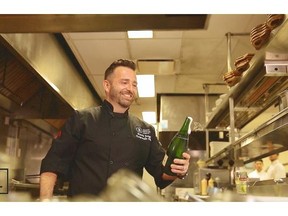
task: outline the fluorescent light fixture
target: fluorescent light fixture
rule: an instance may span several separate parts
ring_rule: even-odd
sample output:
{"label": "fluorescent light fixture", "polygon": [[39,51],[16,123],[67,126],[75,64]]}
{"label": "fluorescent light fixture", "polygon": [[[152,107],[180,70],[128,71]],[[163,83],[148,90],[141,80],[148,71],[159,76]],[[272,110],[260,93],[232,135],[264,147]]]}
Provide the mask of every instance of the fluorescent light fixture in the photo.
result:
{"label": "fluorescent light fixture", "polygon": [[154,79],[154,75],[137,75],[138,95],[140,97],[154,97],[155,95],[155,88]]}
{"label": "fluorescent light fixture", "polygon": [[148,123],[152,124],[156,124],[156,113],[151,111],[144,111],[146,112],[142,112],[142,116],[143,120],[147,122]]}
{"label": "fluorescent light fixture", "polygon": [[153,31],[151,30],[139,30],[137,31],[127,31],[128,35],[128,38],[153,38]]}

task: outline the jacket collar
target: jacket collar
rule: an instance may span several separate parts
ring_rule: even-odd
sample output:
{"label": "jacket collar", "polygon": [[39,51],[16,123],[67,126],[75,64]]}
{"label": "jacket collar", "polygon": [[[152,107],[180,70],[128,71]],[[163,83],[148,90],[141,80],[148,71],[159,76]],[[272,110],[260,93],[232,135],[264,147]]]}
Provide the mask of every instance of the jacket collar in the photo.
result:
{"label": "jacket collar", "polygon": [[110,103],[105,99],[103,102],[103,105],[104,109],[108,111],[108,113],[114,117],[116,117],[123,118],[128,116],[128,110],[130,109],[128,109],[123,113],[119,113],[113,112],[114,109],[112,104]]}

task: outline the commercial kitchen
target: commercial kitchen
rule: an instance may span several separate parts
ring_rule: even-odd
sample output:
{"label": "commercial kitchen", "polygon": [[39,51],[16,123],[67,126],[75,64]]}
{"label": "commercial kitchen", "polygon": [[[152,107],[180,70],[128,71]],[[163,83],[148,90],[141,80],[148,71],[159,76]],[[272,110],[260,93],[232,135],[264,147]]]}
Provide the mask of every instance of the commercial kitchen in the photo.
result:
{"label": "commercial kitchen", "polygon": [[[284,166],[287,177],[288,167],[288,111],[287,107],[288,95],[288,27],[287,14],[225,14],[155,15],[94,15],[90,14],[60,15],[0,15],[0,190],[0,202],[20,201],[39,202],[39,193],[40,165],[52,142],[67,119],[76,110],[100,105],[104,97],[102,86],[105,68],[113,61],[122,57],[136,61],[138,75],[147,76],[154,78],[146,86],[145,93],[154,88],[151,96],[139,96],[129,111],[153,125],[157,132],[157,136],[165,150],[187,116],[193,117],[189,142],[190,165],[188,174],[185,179],[178,179],[162,190],[156,187],[150,175],[146,171],[142,180],[127,171],[120,172],[112,179],[104,195],[91,201],[132,201],[191,202],[238,201],[242,202],[281,201],[288,201],[288,178],[262,180],[245,176],[244,186],[239,190],[235,177],[237,172],[248,174],[254,170],[254,162],[262,158],[266,171],[270,164],[269,156],[279,153],[279,159]],[[67,183],[60,180],[55,187],[53,201],[66,201]],[[152,38],[128,38],[128,31],[139,31],[150,30]],[[205,192],[201,183],[207,176],[214,181]],[[155,114],[152,119],[145,119],[143,113]],[[84,201],[90,201],[88,197],[82,197]]]}

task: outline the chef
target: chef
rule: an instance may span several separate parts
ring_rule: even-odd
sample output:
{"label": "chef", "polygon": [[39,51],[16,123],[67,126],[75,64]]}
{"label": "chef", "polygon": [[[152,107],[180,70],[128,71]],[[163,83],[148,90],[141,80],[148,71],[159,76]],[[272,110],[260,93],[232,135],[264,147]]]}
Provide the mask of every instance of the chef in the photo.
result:
{"label": "chef", "polygon": [[278,156],[279,158],[279,153],[271,155],[270,154],[269,158],[271,162],[271,164],[268,169],[267,172],[268,178],[271,179],[275,179],[286,178],[286,173],[284,165],[279,161]]}
{"label": "chef", "polygon": [[98,195],[106,186],[108,178],[114,173],[121,169],[128,169],[142,177],[144,167],[152,177],[154,177],[155,184],[162,189],[169,185],[177,178],[184,178],[188,170],[190,156],[187,152],[183,153],[183,159],[174,159],[174,164],[171,165],[171,171],[176,175],[172,176],[164,174],[162,162],[165,156],[165,152],[158,140],[153,126],[132,115],[129,111],[130,106],[136,98],[137,92],[136,66],[133,61],[120,59],[112,63],[106,70],[103,85],[106,94],[106,98],[101,106],[93,107],[75,111],[74,115],[69,118],[56,139],[54,139],[51,147],[41,164],[40,189],[40,200],[51,199],[56,179],[60,177],[68,179],[69,185],[68,196],[73,197],[79,195]]}
{"label": "chef", "polygon": [[249,173],[248,176],[250,178],[259,178],[261,180],[267,180],[268,178],[267,172],[263,169],[263,160],[261,159],[257,160],[254,163],[255,170]]}

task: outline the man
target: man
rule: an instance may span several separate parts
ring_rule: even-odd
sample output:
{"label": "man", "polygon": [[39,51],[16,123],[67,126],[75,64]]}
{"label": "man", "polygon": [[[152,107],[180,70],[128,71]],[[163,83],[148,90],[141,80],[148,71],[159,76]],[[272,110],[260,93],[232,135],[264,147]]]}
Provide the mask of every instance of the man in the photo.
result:
{"label": "man", "polygon": [[61,132],[61,136],[54,140],[50,149],[41,164],[40,191],[40,200],[50,199],[53,195],[53,189],[58,176],[68,178],[69,182],[68,196],[71,197],[78,195],[97,195],[106,187],[107,179],[114,173],[123,168],[130,169],[142,177],[144,168],[152,175],[157,186],[162,189],[172,183],[177,177],[182,178],[187,174],[190,156],[188,153],[183,153],[183,159],[175,159],[171,167],[171,171],[177,176],[170,176],[163,173],[163,167],[162,163],[165,153],[156,136],[154,127],[131,115],[128,111],[137,94],[137,83],[135,70],[136,68],[134,61],[120,59],[114,62],[106,69],[103,84],[106,96],[102,106],[84,109],[80,111],[76,111],[72,117],[68,119]]}
{"label": "man", "polygon": [[248,177],[251,178],[259,178],[261,180],[267,180],[268,178],[267,174],[263,169],[263,160],[261,159],[257,160],[254,163],[255,170],[248,174]]}
{"label": "man", "polygon": [[275,179],[286,178],[286,172],[285,168],[281,162],[279,161],[278,156],[279,158],[279,153],[271,155],[270,154],[269,158],[271,162],[271,164],[268,169],[267,172],[268,178],[271,179]]}

